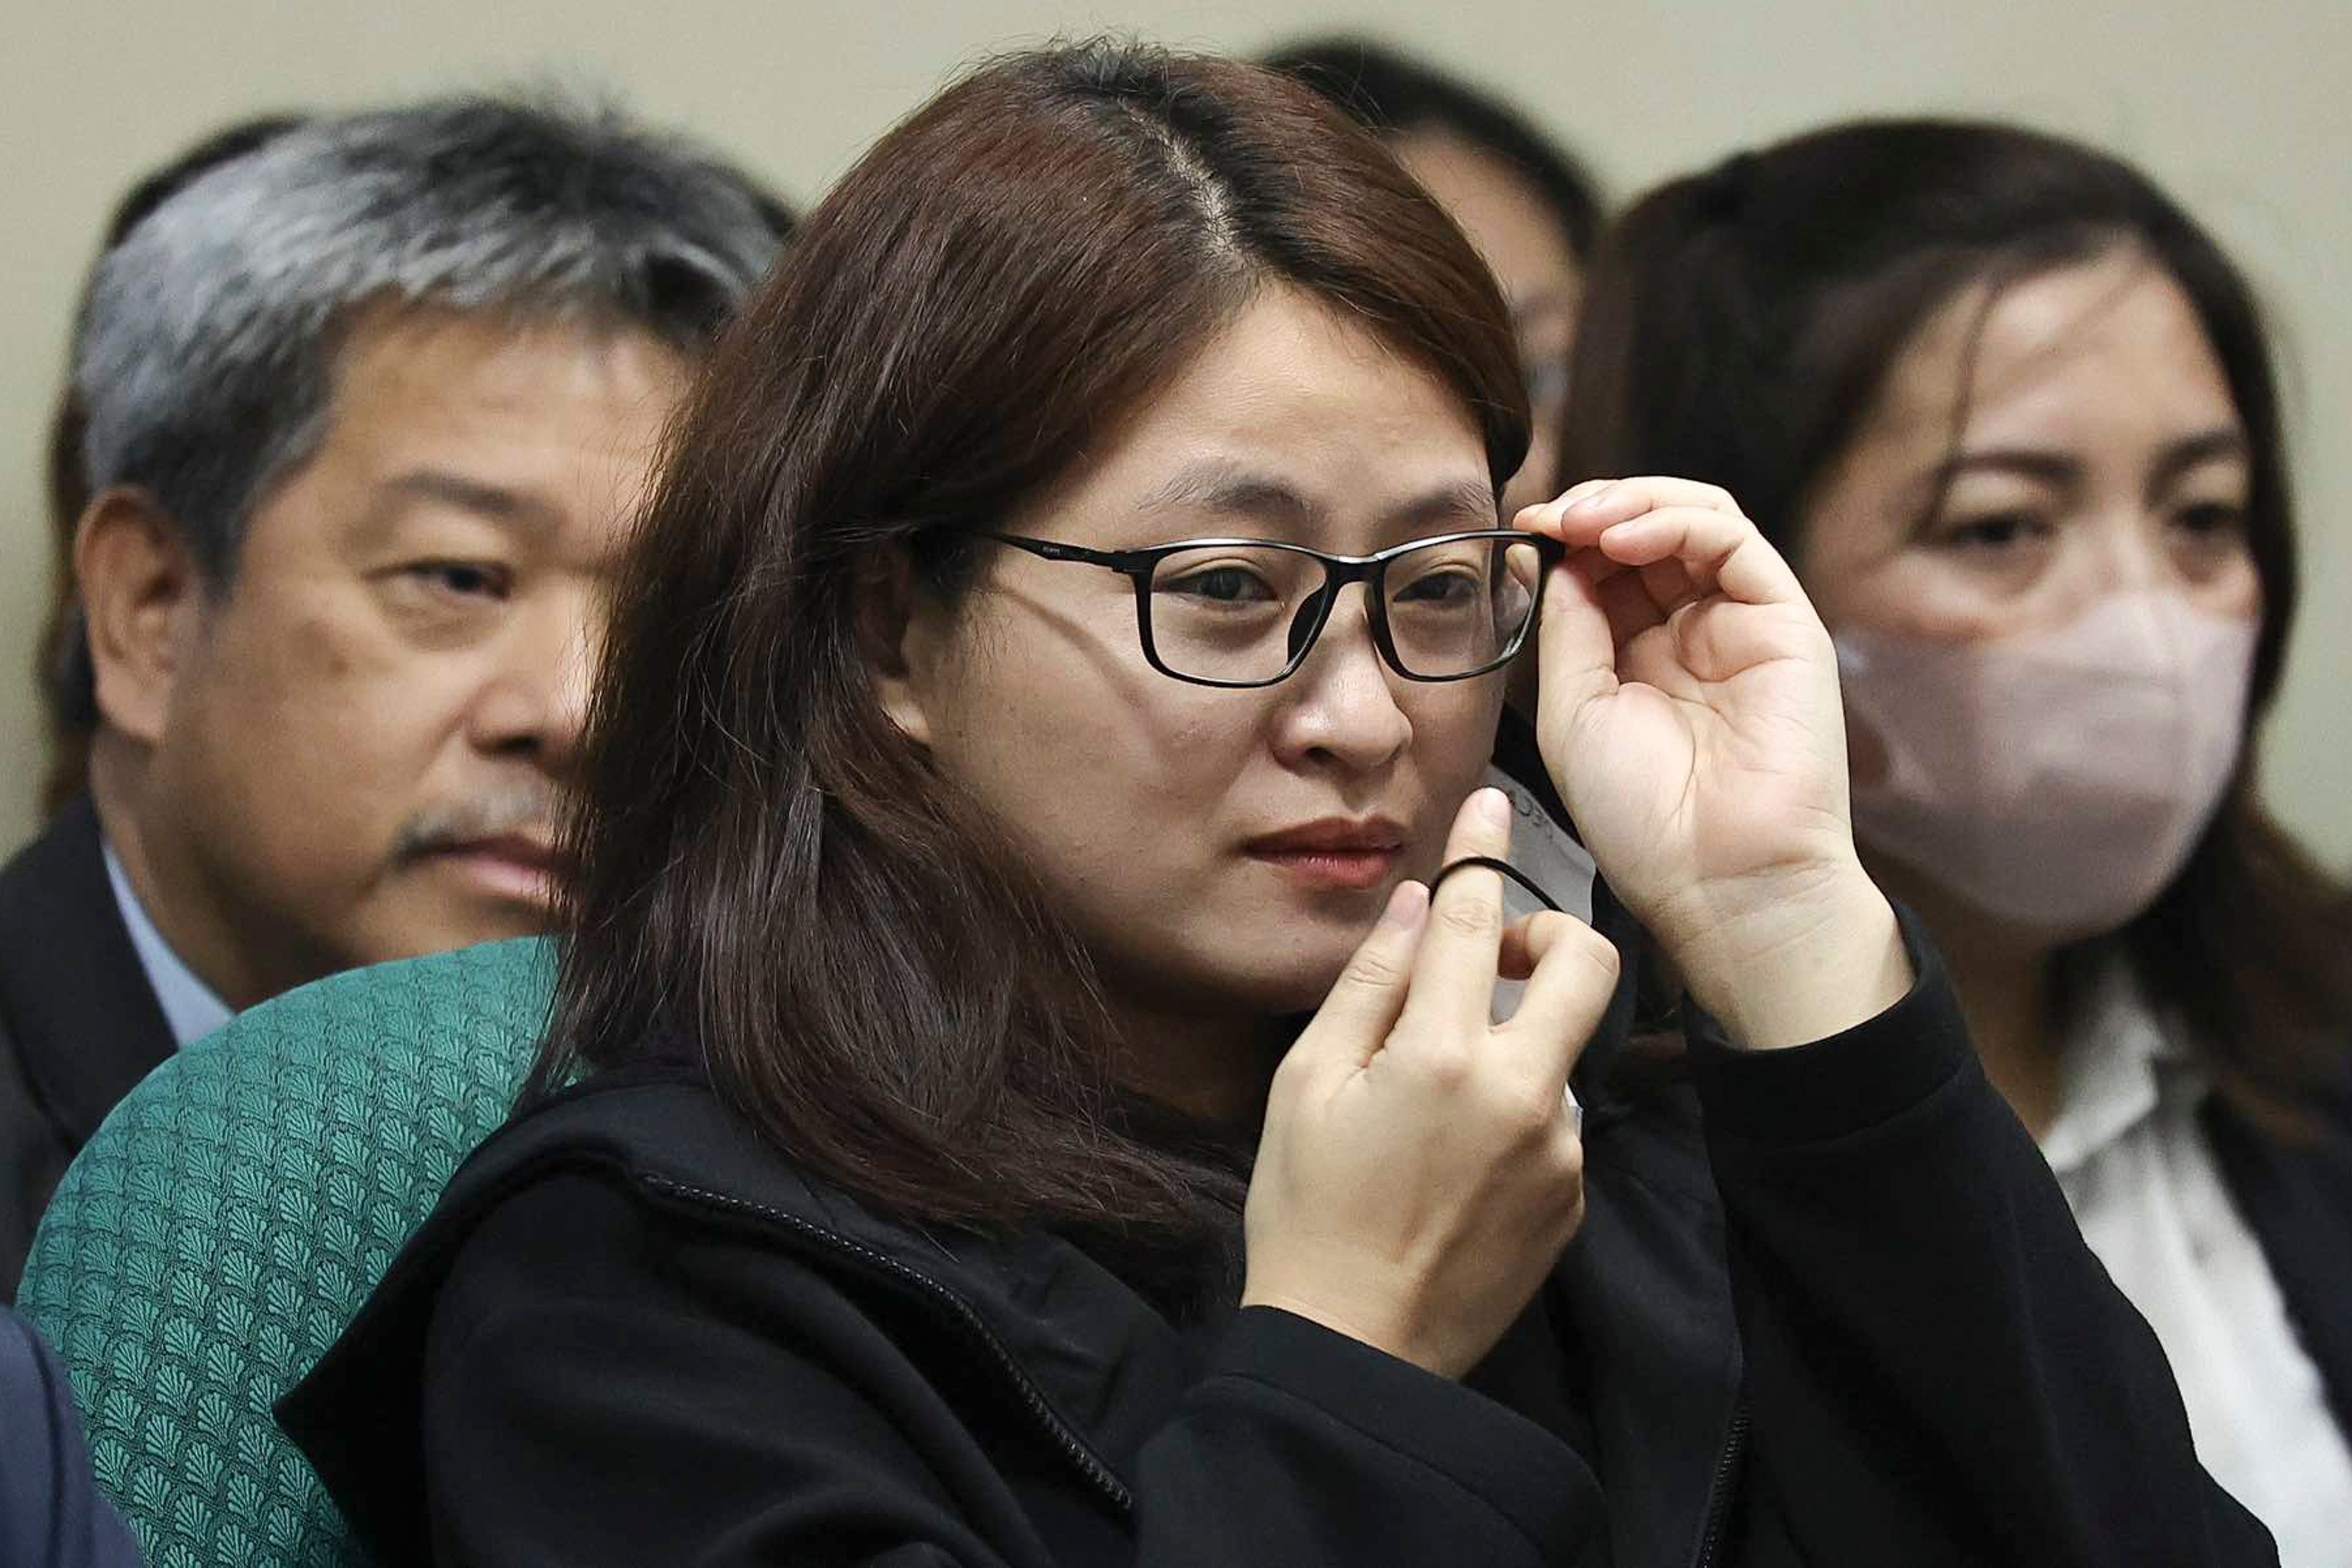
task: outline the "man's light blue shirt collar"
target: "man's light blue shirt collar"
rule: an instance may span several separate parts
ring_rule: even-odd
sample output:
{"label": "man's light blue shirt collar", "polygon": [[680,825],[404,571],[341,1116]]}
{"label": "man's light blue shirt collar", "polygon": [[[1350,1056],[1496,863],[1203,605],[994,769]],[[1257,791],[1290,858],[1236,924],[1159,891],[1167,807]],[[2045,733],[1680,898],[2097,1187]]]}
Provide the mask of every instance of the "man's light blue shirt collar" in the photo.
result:
{"label": "man's light blue shirt collar", "polygon": [[224,1026],[233,1015],[232,1010],[183,962],[148,916],[110,843],[102,843],[103,859],[115,899],[148,980],[160,1003],[177,1046],[184,1047]]}

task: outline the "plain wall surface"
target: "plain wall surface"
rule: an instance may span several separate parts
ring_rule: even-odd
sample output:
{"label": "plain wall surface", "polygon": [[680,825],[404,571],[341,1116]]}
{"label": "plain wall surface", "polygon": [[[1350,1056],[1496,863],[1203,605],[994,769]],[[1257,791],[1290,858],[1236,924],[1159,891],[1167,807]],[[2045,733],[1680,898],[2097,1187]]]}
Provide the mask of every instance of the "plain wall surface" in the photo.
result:
{"label": "plain wall surface", "polygon": [[2352,4],[2320,0],[2248,5],[2219,0],[2000,0],[1927,7],[1854,0],[1688,0],[1669,4],[1468,0],[1082,6],[1003,0],[774,0],[657,5],[625,0],[406,0],[395,6],[332,0],[85,0],[74,5],[16,6],[0,57],[0,192],[5,192],[7,285],[0,298],[0,850],[29,831],[43,751],[30,673],[50,568],[43,487],[47,423],[59,380],[68,315],[106,214],[131,180],[220,123],[262,111],[371,105],[437,90],[546,83],[614,96],[648,120],[699,134],[807,205],[870,140],[964,63],[992,49],[1064,33],[1117,29],[1171,43],[1250,51],[1306,32],[1371,29],[1511,96],[1584,153],[1619,198],[1741,146],[1853,113],[1941,110],[2000,115],[2094,139],[2144,164],[2220,234],[2270,304],[2282,345],[2305,550],[2305,601],[2264,758],[2272,799],[2283,817],[2333,864],[2352,865],[2352,791],[2343,778],[2352,694]]}

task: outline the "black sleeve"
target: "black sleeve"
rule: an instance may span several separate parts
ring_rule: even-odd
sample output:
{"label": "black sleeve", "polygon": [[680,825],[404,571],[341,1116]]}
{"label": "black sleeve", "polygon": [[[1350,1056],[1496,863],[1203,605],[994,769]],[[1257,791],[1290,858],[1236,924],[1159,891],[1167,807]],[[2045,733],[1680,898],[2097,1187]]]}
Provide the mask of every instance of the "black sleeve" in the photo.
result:
{"label": "black sleeve", "polygon": [[1160,1568],[1477,1562],[1485,1568],[1528,1568],[1565,1560],[1598,1516],[1597,1500],[1562,1483],[1576,1462],[1552,1436],[1483,1396],[1278,1311],[1245,1311],[1133,1463],[1131,1518],[988,1430],[970,1406],[909,1364],[884,1324],[819,1272],[753,1240],[683,1235],[672,1219],[604,1177],[557,1176],[501,1205],[466,1245],[436,1310],[426,1357],[423,1420],[426,1478],[437,1561],[511,1564],[886,1564],[892,1568],[1036,1568],[1111,1561]]}
{"label": "black sleeve", "polygon": [[12,1314],[0,1310],[0,1563],[21,1568],[137,1568],[142,1557],[127,1527],[98,1487],[64,1374],[45,1344]]}
{"label": "black sleeve", "polygon": [[1769,1517],[1808,1563],[2111,1564],[2259,1564],[2277,1562],[2265,1530],[2200,1468],[2171,1371],[2153,1333],[2090,1253],[2038,1148],[1982,1073],[1937,956],[1912,941],[1919,979],[1910,996],[1883,1015],[1829,1040],[1784,1051],[1739,1052],[1703,1021],[1691,1042],[1711,1159],[1727,1211],[1728,1256],[1748,1366],[1752,1459],[1738,1514],[1749,1529]]}

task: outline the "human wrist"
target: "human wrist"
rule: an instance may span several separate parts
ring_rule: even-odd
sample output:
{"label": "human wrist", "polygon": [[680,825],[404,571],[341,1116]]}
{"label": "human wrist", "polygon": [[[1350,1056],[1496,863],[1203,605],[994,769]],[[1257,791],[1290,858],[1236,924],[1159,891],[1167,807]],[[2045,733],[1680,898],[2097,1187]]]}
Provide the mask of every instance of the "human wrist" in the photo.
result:
{"label": "human wrist", "polygon": [[1694,999],[1716,1019],[1732,1042],[1749,1050],[1786,1049],[1830,1038],[1883,1013],[1908,994],[1916,978],[1892,904],[1857,864],[1761,903],[1750,913],[1721,916],[1686,940],[1664,940]]}
{"label": "human wrist", "polygon": [[1341,1307],[1324,1292],[1305,1292],[1245,1283],[1239,1304],[1243,1307],[1273,1307],[1397,1359],[1447,1378],[1457,1378],[1468,1368],[1453,1364],[1455,1358],[1428,1334],[1418,1333],[1404,1314],[1363,1311],[1360,1301]]}

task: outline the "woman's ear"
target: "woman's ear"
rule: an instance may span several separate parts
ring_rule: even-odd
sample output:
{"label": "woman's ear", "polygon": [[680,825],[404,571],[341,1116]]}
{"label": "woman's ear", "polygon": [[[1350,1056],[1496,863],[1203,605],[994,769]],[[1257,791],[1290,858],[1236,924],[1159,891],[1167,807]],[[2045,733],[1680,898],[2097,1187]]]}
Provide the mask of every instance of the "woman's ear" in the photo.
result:
{"label": "woman's ear", "polygon": [[932,738],[931,706],[938,700],[938,672],[942,668],[946,610],[916,587],[912,558],[905,549],[894,546],[870,554],[859,570],[856,587],[856,623],[860,646],[887,716],[916,744],[928,747]]}

